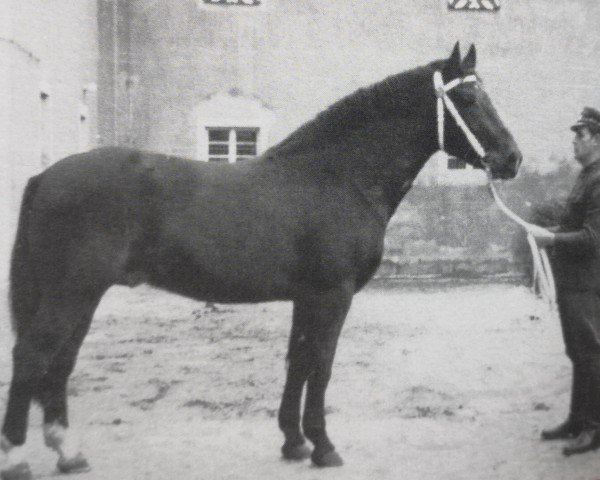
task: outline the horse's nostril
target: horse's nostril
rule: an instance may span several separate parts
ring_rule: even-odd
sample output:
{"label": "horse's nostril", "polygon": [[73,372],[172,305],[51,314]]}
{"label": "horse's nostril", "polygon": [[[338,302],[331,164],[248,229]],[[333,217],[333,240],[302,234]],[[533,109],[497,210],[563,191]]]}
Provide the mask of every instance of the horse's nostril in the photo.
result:
{"label": "horse's nostril", "polygon": [[522,154],[519,152],[512,152],[509,158],[510,162],[510,165],[514,166],[513,167],[515,175],[518,171],[520,167],[522,160]]}
{"label": "horse's nostril", "polygon": [[520,153],[519,153],[516,155],[515,170],[518,171],[522,162],[523,158],[522,154]]}

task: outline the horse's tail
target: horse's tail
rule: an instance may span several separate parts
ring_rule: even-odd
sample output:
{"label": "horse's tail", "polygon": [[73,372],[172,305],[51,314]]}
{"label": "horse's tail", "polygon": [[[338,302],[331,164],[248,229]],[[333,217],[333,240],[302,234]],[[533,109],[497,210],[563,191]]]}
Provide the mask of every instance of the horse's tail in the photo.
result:
{"label": "horse's tail", "polygon": [[29,236],[29,228],[32,202],[38,188],[40,175],[29,179],[23,195],[15,241],[12,252],[10,271],[10,291],[9,295],[10,301],[12,329],[18,337],[30,322],[39,305],[39,287],[34,276],[30,259]]}

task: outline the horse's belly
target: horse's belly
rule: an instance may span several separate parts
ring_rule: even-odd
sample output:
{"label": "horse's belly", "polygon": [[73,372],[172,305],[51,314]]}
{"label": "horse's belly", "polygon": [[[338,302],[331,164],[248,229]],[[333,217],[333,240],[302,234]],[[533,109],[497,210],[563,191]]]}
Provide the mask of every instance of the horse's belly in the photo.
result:
{"label": "horse's belly", "polygon": [[224,303],[249,303],[288,299],[291,291],[291,283],[288,273],[288,266],[282,264],[264,261],[251,261],[253,257],[247,258],[242,258],[232,255],[226,258],[214,255],[201,258],[191,259],[176,258],[164,259],[152,268],[147,277],[150,284],[196,299]]}

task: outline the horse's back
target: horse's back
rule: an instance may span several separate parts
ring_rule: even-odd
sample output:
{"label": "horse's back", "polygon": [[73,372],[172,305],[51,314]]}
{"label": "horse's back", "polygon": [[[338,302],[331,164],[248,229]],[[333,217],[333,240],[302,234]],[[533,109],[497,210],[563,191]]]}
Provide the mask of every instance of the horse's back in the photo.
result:
{"label": "horse's back", "polygon": [[[28,233],[28,241],[38,277],[47,284],[63,288],[67,285],[132,284],[147,282],[193,296],[211,295],[209,286],[226,283],[226,297],[232,297],[240,282],[254,279],[239,277],[250,268],[244,264],[250,257],[255,264],[263,257],[263,269],[247,275],[261,274],[270,275],[273,279],[278,275],[273,264],[275,251],[284,256],[289,264],[293,245],[278,237],[278,249],[268,249],[278,231],[272,225],[290,224],[291,215],[286,222],[268,205],[274,202],[256,193],[263,189],[253,180],[262,176],[253,166],[221,166],[132,149],[108,147],[70,156],[56,163],[38,176],[38,187],[30,208],[31,224]],[[269,210],[276,218],[266,219]]]}
{"label": "horse's back", "polygon": [[349,275],[365,276],[357,270],[372,271],[372,265],[379,257],[382,232],[353,227],[350,210],[352,200],[340,186],[299,174],[298,167],[286,168],[263,160],[233,165],[217,165],[124,148],[102,148],[61,160],[41,174],[32,209],[32,226],[29,231],[33,254],[37,260],[39,273],[52,284],[133,284],[145,282],[190,296],[218,301],[257,301],[288,298],[303,285],[330,287]]}

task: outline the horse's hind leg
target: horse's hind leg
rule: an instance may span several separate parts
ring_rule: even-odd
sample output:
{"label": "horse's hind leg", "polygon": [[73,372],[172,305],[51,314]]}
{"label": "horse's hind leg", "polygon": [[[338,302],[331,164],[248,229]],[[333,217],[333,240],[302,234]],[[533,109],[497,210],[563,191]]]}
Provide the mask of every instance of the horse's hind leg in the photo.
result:
{"label": "horse's hind leg", "polygon": [[289,460],[301,460],[310,456],[310,450],[305,444],[305,440],[300,428],[300,417],[301,399],[304,385],[311,370],[310,351],[309,351],[305,326],[302,322],[304,317],[301,304],[294,302],[292,328],[289,341],[287,377],[279,413],[279,425],[285,436],[285,442],[282,448],[283,457]]}
{"label": "horse's hind leg", "polygon": [[89,470],[89,464],[81,452],[78,440],[69,429],[67,402],[67,385],[69,377],[74,368],[79,350],[88,331],[95,310],[101,295],[88,295],[73,298],[71,305],[63,310],[62,314],[66,318],[70,316],[75,327],[72,334],[54,358],[47,373],[42,378],[34,394],[34,399],[38,400],[44,409],[44,436],[46,445],[58,453],[59,457],[57,465],[59,470],[64,473],[79,472]]}
{"label": "horse's hind leg", "polygon": [[[0,473],[2,480],[24,480],[32,478],[29,465],[25,458],[23,449],[26,439],[29,412],[34,390],[50,362],[52,351],[47,345],[54,343],[51,338],[45,339],[43,335],[39,335],[31,327],[24,331],[20,331],[13,350],[13,373],[9,392],[0,445],[6,456],[5,462]],[[40,317],[45,315],[39,313],[46,308],[40,308],[32,321],[34,325]]]}
{"label": "horse's hind leg", "polygon": [[0,473],[1,480],[29,480],[31,476],[30,467],[25,457],[24,444],[25,444],[29,410],[31,401],[31,383],[32,377],[28,376],[27,367],[20,359],[24,357],[23,352],[28,348],[26,339],[21,339],[15,346],[13,353],[14,362],[12,379],[8,398],[5,418],[0,441],[0,448],[6,456],[4,464]]}
{"label": "horse's hind leg", "polygon": [[[53,378],[57,368],[55,361],[60,358],[62,353],[83,321],[87,319],[88,323],[100,295],[93,302],[88,295],[77,295],[61,292],[43,295],[37,312],[26,330],[19,334],[13,352],[13,373],[3,428],[1,446],[7,455],[7,461],[0,474],[3,480],[26,479],[31,477],[28,465],[20,453],[25,442],[29,410],[32,398],[49,397],[49,390],[43,388],[44,383],[60,390],[60,377]],[[64,405],[65,411],[62,422],[66,422],[66,401]],[[52,407],[59,412],[61,408]]]}

